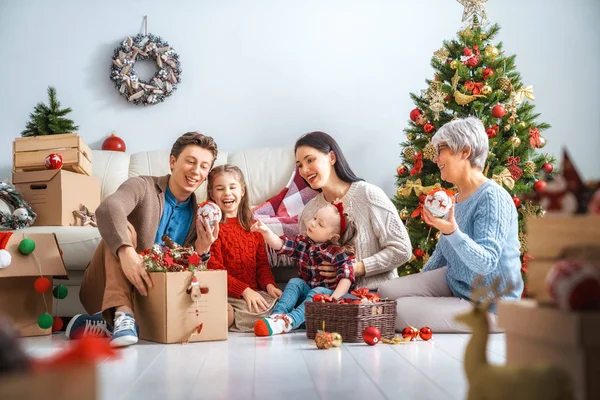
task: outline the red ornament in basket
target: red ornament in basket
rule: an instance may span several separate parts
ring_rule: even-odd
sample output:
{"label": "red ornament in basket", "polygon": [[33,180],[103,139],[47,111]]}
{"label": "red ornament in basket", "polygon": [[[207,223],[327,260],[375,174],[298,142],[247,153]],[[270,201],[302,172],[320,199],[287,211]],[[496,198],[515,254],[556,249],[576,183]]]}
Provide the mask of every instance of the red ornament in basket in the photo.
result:
{"label": "red ornament in basket", "polygon": [[371,303],[375,303],[380,301],[380,295],[377,293],[371,293],[368,288],[360,288],[349,292],[353,295],[357,297],[361,300],[361,303],[367,302]]}
{"label": "red ornament in basket", "polygon": [[63,159],[61,155],[56,153],[50,153],[45,159],[45,167],[48,169],[56,170],[57,169],[61,169],[63,165]]}
{"label": "red ornament in basket", "polygon": [[546,284],[550,297],[557,302],[560,308],[566,311],[570,310],[591,309],[595,309],[600,308],[600,274],[594,266],[584,261],[578,260],[562,260],[555,264],[546,277]]}
{"label": "red ornament in basket", "polygon": [[322,294],[318,293],[313,296],[313,302],[319,302],[323,303],[328,302],[326,303],[331,303],[335,301],[331,296],[326,294]]}

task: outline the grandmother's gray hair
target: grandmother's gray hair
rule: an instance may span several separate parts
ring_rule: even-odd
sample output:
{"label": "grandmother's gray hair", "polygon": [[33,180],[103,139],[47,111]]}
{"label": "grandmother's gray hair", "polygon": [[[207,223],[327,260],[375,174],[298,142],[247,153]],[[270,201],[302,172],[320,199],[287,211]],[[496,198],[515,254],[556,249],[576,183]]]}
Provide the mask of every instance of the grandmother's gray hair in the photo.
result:
{"label": "grandmother's gray hair", "polygon": [[468,117],[463,119],[457,119],[443,125],[431,139],[433,146],[438,149],[439,144],[445,144],[455,153],[470,148],[471,152],[469,158],[472,167],[479,168],[483,170],[488,156],[489,148],[488,138],[483,124],[477,117]]}

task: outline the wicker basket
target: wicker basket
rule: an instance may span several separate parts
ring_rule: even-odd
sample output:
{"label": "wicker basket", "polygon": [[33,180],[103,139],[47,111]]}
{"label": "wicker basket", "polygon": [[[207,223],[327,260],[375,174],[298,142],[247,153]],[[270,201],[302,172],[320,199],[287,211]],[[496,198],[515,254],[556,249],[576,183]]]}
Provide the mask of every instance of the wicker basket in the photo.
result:
{"label": "wicker basket", "polygon": [[307,338],[314,339],[318,330],[323,330],[323,324],[327,332],[336,332],[341,334],[344,342],[351,343],[363,342],[362,334],[365,329],[370,326],[376,327],[380,330],[382,338],[392,339],[395,335],[396,301],[386,300],[372,304],[344,304],[313,302],[305,302],[305,309]]}

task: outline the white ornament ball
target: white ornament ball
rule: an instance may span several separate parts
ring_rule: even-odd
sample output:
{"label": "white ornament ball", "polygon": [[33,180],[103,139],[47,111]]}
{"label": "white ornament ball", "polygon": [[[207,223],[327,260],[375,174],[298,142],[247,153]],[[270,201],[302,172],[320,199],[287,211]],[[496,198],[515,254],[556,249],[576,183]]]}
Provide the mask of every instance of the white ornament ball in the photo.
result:
{"label": "white ornament ball", "polygon": [[566,311],[593,308],[600,308],[600,274],[599,270],[590,264],[580,260],[563,260],[556,263],[549,272],[546,277],[546,287],[551,298],[558,304],[561,309]]}
{"label": "white ornament ball", "polygon": [[451,197],[443,190],[439,190],[432,193],[427,196],[424,202],[425,207],[434,217],[441,218],[445,218],[450,211],[453,205],[453,201]]}
{"label": "white ornament ball", "polygon": [[28,212],[25,208],[21,207],[16,209],[15,209],[12,214],[13,217],[20,221],[25,221],[28,217],[29,216]]}
{"label": "white ornament ball", "polygon": [[207,219],[210,225],[214,227],[215,221],[217,224],[220,220],[221,222],[222,214],[221,210],[217,204],[211,201],[206,201],[199,205],[198,209],[197,214],[198,219]]}
{"label": "white ornament ball", "polygon": [[10,265],[11,261],[12,258],[10,253],[6,250],[2,249],[1,251],[0,249],[0,269],[2,269],[7,267]]}

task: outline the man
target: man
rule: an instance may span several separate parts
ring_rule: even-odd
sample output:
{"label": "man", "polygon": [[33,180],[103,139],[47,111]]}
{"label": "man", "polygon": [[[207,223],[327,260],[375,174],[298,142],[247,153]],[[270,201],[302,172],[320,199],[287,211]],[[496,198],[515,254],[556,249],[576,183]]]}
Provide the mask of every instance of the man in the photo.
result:
{"label": "man", "polygon": [[145,297],[153,285],[138,253],[161,242],[164,233],[176,242],[188,247],[193,245],[204,261],[208,261],[210,246],[218,235],[218,224],[211,228],[207,220],[200,224],[196,224],[197,203],[194,192],[205,180],[217,157],[217,146],[212,137],[205,136],[197,132],[188,132],[177,139],[170,152],[170,175],[160,177],[142,176],[130,178],[102,202],[96,211],[97,223],[102,239],[83,277],[80,292],[80,300],[89,315],[78,315],[72,318],[66,329],[66,337],[73,338],[88,334],[111,336],[111,346],[120,347],[137,343],[138,336],[133,307],[133,289]]}

